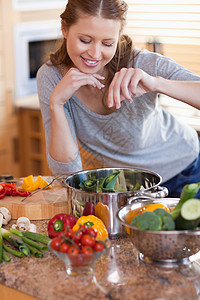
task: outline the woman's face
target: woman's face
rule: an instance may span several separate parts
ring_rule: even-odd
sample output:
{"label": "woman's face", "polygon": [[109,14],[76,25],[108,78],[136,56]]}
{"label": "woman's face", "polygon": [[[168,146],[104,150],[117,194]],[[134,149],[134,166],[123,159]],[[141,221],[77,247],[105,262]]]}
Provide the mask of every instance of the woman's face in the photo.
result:
{"label": "woman's face", "polygon": [[68,29],[63,29],[63,35],[66,40],[68,54],[72,61],[75,67],[77,67],[81,72],[93,74],[98,72],[99,73],[103,72],[103,67],[111,60],[115,53],[119,37],[121,25],[120,21],[105,19],[98,17],[94,17],[86,15],[81,17],[77,23],[73,25]]}

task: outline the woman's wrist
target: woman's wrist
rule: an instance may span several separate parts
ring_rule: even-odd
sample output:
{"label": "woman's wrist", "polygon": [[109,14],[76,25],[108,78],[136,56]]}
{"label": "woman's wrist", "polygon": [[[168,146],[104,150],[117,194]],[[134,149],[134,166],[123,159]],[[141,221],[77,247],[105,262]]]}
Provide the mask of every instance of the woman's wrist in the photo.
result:
{"label": "woman's wrist", "polygon": [[159,76],[158,76],[156,77],[155,78],[155,82],[154,91],[158,93],[162,93],[166,92],[163,90],[165,90],[164,86],[165,88],[165,81],[167,80]]}
{"label": "woman's wrist", "polygon": [[63,106],[64,104],[59,97],[55,97],[57,96],[53,94],[55,93],[52,93],[49,100],[49,106],[51,111],[54,111],[61,108],[63,109]]}

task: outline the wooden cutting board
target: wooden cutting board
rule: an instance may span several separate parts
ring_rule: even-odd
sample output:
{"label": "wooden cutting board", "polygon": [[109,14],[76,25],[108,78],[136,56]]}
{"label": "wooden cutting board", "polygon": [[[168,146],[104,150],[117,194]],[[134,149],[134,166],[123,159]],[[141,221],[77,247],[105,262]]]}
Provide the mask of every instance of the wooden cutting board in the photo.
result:
{"label": "wooden cutting board", "polygon": [[67,203],[66,192],[66,188],[61,186],[59,183],[54,183],[52,189],[42,190],[33,195],[22,202],[23,197],[17,196],[7,196],[0,200],[0,207],[4,207],[8,208],[10,212],[13,220],[23,216],[27,217],[31,220],[37,220],[50,219],[55,215],[59,213],[68,213],[69,209],[68,210],[69,204]]}

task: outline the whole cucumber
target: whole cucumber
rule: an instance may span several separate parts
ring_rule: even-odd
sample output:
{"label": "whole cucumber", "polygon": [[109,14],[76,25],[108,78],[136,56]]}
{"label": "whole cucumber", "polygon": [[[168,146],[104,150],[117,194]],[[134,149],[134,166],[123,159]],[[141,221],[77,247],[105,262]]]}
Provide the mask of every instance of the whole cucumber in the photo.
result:
{"label": "whole cucumber", "polygon": [[180,214],[178,216],[175,220],[175,226],[177,230],[190,230],[195,229],[198,227],[200,220],[200,199],[193,198],[195,199],[190,199],[188,200],[182,205]]}
{"label": "whole cucumber", "polygon": [[183,188],[181,192],[180,199],[178,203],[174,209],[172,210],[171,214],[174,220],[178,217],[182,206],[186,201],[195,197],[195,196],[198,192],[200,188],[200,182],[196,183],[194,183],[185,185]]}

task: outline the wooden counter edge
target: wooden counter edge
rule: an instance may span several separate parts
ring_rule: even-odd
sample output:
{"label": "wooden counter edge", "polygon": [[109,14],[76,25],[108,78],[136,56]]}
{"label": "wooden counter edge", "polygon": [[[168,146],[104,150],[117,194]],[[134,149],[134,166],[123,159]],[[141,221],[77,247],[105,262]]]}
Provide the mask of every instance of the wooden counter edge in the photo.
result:
{"label": "wooden counter edge", "polygon": [[0,285],[0,299],[3,300],[34,300],[38,300],[40,299],[31,296],[27,294],[21,292],[9,287],[5,286],[1,284]]}

